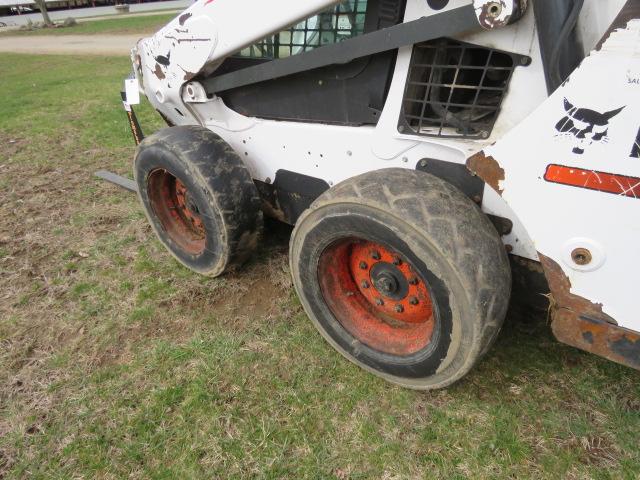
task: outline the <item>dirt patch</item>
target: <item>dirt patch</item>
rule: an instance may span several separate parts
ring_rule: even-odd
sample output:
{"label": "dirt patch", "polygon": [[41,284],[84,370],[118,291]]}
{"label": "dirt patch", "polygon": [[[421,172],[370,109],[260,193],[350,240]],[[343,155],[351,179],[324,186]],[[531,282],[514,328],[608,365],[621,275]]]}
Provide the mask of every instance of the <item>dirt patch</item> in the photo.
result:
{"label": "dirt patch", "polygon": [[19,53],[91,55],[128,55],[139,39],[141,35],[68,35],[48,36],[42,35],[30,37],[26,36],[12,36],[0,37],[0,52]]}

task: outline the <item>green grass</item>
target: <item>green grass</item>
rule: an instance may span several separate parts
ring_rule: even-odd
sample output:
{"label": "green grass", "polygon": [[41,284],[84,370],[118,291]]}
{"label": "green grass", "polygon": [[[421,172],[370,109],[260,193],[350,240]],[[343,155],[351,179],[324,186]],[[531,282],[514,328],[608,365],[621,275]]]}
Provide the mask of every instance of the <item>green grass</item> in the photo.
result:
{"label": "green grass", "polygon": [[[0,289],[0,478],[308,478],[347,479],[462,478],[637,479],[640,474],[640,375],[636,372],[554,342],[544,318],[537,322],[510,318],[487,358],[463,381],[444,391],[420,393],[393,387],[347,363],[320,338],[304,314],[286,274],[287,230],[271,227],[255,260],[242,271],[216,280],[199,277],[180,267],[154,239],[134,196],[91,177],[99,167],[129,174],[134,150],[119,98],[120,82],[130,69],[127,58],[84,58],[4,55],[0,63]],[[146,106],[138,111],[147,132],[161,127],[161,120]]]}
{"label": "green grass", "polygon": [[82,21],[71,27],[57,28],[50,28],[30,30],[12,30],[0,33],[0,36],[21,36],[44,35],[82,35],[105,34],[150,34],[155,32],[165,25],[171,20],[176,17],[177,13],[166,13],[155,15],[148,15],[130,16],[122,18],[112,18],[101,20]]}

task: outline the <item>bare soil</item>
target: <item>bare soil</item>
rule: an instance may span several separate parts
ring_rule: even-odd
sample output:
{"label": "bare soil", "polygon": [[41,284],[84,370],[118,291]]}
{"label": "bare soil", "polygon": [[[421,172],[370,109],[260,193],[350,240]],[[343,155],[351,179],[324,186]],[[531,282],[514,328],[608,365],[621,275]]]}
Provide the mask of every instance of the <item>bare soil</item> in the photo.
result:
{"label": "bare soil", "polygon": [[85,55],[127,55],[142,35],[61,35],[57,36],[51,35],[29,36],[12,36],[0,37],[0,52],[39,54],[62,54]]}

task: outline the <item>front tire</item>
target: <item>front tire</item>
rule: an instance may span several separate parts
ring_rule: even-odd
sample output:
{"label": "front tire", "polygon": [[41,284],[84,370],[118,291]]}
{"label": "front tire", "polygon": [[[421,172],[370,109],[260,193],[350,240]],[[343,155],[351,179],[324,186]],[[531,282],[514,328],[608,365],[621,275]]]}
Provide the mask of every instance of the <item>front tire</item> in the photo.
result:
{"label": "front tire", "polygon": [[198,273],[215,277],[240,265],[247,260],[256,248],[262,229],[262,214],[257,189],[247,168],[239,157],[223,139],[207,129],[199,126],[182,126],[163,129],[145,139],[138,147],[134,164],[134,175],[137,183],[139,197],[149,221],[159,239],[173,256],[186,267]]}
{"label": "front tire", "polygon": [[465,376],[488,349],[502,325],[509,301],[511,282],[510,269],[505,249],[495,228],[477,206],[453,186],[426,173],[399,169],[389,169],[369,173],[350,179],[323,194],[300,219],[293,233],[290,249],[291,269],[296,289],[306,312],[325,339],[350,361],[396,384],[415,389],[444,388]]}

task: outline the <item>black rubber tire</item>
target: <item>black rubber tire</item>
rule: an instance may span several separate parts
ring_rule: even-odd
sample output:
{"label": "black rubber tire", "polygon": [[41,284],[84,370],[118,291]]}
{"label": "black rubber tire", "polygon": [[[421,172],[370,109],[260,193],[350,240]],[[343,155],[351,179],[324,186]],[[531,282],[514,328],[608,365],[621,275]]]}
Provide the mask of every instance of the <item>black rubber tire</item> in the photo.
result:
{"label": "black rubber tire", "polygon": [[[261,235],[263,224],[260,198],[249,171],[240,158],[222,138],[205,128],[198,126],[179,126],[165,128],[143,140],[137,150],[134,163],[134,174],[140,200],[150,223],[160,240],[172,255],[182,264],[195,272],[209,276],[218,276],[244,263],[254,251]],[[167,234],[150,202],[148,184],[150,174],[159,169],[165,170],[182,182],[187,188],[202,217],[206,235],[204,251],[195,255],[184,250]]]}
{"label": "black rubber tire", "polygon": [[[494,226],[475,204],[452,185],[429,174],[403,169],[387,169],[368,173],[343,182],[320,196],[301,217],[294,230],[290,245],[290,265],[295,287],[306,312],[325,339],[346,358],[367,370],[395,384],[422,390],[447,387],[466,375],[492,344],[502,326],[509,302],[511,286],[511,272],[505,248]],[[386,354],[371,348],[352,336],[338,321],[326,303],[320,286],[318,263],[323,251],[338,240],[346,237],[356,237],[385,244],[402,253],[429,282],[437,314],[436,324],[439,333],[425,351],[407,358]]]}

